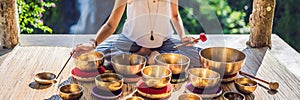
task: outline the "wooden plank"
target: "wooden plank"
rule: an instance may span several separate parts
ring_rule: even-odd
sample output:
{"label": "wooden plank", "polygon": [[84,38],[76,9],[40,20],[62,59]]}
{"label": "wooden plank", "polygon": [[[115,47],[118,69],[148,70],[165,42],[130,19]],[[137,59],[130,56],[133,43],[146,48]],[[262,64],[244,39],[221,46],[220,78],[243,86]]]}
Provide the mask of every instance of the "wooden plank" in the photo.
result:
{"label": "wooden plank", "polygon": [[[31,89],[29,85],[33,80],[34,74],[43,71],[48,71],[58,73],[60,69],[64,63],[67,59],[71,48],[59,47],[18,47],[13,50],[5,60],[0,67],[0,75],[4,77],[0,79],[1,87],[1,93],[0,98],[5,99],[36,99],[38,100],[45,99],[57,96],[58,92],[58,84],[55,85],[47,89],[39,90]],[[273,55],[267,48],[255,49],[250,48],[240,49],[247,55],[247,59],[245,64],[242,70],[267,80],[277,80],[280,84],[279,92],[275,95],[271,95],[264,89],[259,86],[254,93],[250,95],[246,95],[247,100],[250,100],[254,98],[258,100],[265,99],[281,99],[296,98],[300,98],[299,91],[300,90],[299,79],[295,77],[295,75],[288,70],[281,64],[277,60]],[[85,87],[85,92],[82,100],[93,100],[97,99],[91,95],[91,89],[96,84],[92,83],[82,83],[78,82]],[[71,62],[66,68],[66,69],[62,74],[62,76],[58,79],[59,84],[70,78],[70,72],[74,65]],[[228,84],[222,84],[222,88],[226,91],[237,91],[234,87],[233,82]],[[172,94],[171,100],[175,99],[180,94],[184,91],[184,83],[181,88],[177,91]]]}

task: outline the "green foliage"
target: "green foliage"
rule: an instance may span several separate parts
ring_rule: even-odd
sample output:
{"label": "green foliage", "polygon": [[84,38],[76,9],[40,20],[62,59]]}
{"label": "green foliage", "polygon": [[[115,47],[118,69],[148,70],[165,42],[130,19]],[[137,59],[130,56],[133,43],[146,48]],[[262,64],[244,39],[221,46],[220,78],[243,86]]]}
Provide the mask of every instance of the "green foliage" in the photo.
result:
{"label": "green foliage", "polygon": [[[181,12],[182,19],[185,26],[188,31],[193,34],[193,33],[197,34],[204,31],[200,25],[200,24],[195,18],[194,13],[199,13],[202,17],[203,15],[206,21],[207,19],[209,23],[210,20],[216,20],[216,18],[212,15],[210,14],[211,8],[217,16],[219,20],[223,30],[223,33],[228,34],[248,33],[250,32],[250,26],[245,21],[246,13],[242,10],[233,10],[229,5],[227,2],[227,0],[208,0],[210,1],[197,0],[198,4],[199,5],[198,10],[195,10],[195,8],[187,8],[189,7],[182,8],[180,14]],[[206,2],[210,5],[204,5],[207,4],[202,2]],[[195,11],[199,11],[200,12],[193,12]]]}
{"label": "green foliage", "polygon": [[49,27],[44,25],[44,23],[42,19],[44,13],[48,10],[53,7],[55,7],[55,3],[53,3],[53,0],[52,1],[48,0],[49,1],[37,0],[17,0],[17,5],[19,17],[19,22],[21,33],[31,33],[39,31],[43,31],[43,33],[52,33],[52,29]]}

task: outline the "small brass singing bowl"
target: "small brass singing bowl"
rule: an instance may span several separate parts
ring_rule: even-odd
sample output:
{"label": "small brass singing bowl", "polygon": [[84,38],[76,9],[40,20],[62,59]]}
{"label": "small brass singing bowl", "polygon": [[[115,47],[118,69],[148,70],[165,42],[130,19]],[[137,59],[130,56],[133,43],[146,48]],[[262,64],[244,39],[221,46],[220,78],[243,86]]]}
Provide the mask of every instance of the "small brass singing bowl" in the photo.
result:
{"label": "small brass singing bowl", "polygon": [[199,52],[201,65],[205,68],[208,68],[218,72],[218,73],[226,75],[232,75],[236,73],[241,69],[244,64],[246,56],[244,53],[238,50],[230,48],[222,47],[209,47],[211,48],[207,48],[203,49]]}
{"label": "small brass singing bowl", "polygon": [[156,64],[161,65],[167,66],[172,72],[172,74],[179,74],[186,71],[188,68],[190,63],[190,59],[186,56],[181,54],[169,53],[162,53],[164,54],[159,54],[154,57]]}
{"label": "small brass singing bowl", "polygon": [[172,74],[171,70],[163,66],[158,66],[155,65],[151,66],[146,66],[146,67],[142,69],[142,79],[148,87],[157,88],[162,88],[166,86],[170,82]]}
{"label": "small brass singing bowl", "polygon": [[103,60],[104,54],[102,52],[92,51],[90,52],[89,52],[82,54],[76,58],[73,58],[75,65],[75,67],[81,70],[82,71],[95,71],[100,67],[103,65],[104,59]]}
{"label": "small brass singing bowl", "polygon": [[190,68],[188,71],[188,78],[189,82],[191,82],[194,87],[201,88],[208,88],[215,87],[219,82],[220,78],[220,74],[212,70],[207,69],[203,68]]}
{"label": "small brass singing bowl", "polygon": [[143,56],[141,56],[136,54],[132,54],[122,53],[124,54],[120,54],[112,57],[111,61],[114,69],[116,72],[124,75],[134,75],[140,72],[142,68],[146,65],[146,58]]}
{"label": "small brass singing bowl", "polygon": [[190,93],[185,93],[181,94],[178,98],[178,100],[202,100],[202,98],[198,95]]}
{"label": "small brass singing bowl", "polygon": [[102,73],[104,74],[97,75],[95,79],[96,87],[99,89],[107,91],[116,91],[122,88],[124,79],[123,78],[121,75],[114,73]]}
{"label": "small brass singing bowl", "polygon": [[39,73],[34,76],[34,81],[35,79],[36,83],[43,85],[48,85],[54,83],[56,83],[56,79],[55,81],[56,75],[55,74],[48,72],[42,72],[40,73]]}
{"label": "small brass singing bowl", "polygon": [[222,96],[224,99],[225,100],[245,100],[245,96],[243,94],[236,92],[230,91],[225,92]]}
{"label": "small brass singing bowl", "polygon": [[256,90],[257,86],[257,82],[249,78],[239,78],[234,81],[234,82],[236,89],[240,92],[245,93],[243,94],[248,94],[252,93]]}
{"label": "small brass singing bowl", "polygon": [[67,84],[69,85],[65,85],[61,87],[60,86],[59,92],[59,96],[64,100],[78,100],[82,97],[84,89],[83,88],[83,87],[77,84]]}
{"label": "small brass singing bowl", "polygon": [[145,100],[142,98],[137,96],[133,96],[133,97],[126,98],[126,100]]}

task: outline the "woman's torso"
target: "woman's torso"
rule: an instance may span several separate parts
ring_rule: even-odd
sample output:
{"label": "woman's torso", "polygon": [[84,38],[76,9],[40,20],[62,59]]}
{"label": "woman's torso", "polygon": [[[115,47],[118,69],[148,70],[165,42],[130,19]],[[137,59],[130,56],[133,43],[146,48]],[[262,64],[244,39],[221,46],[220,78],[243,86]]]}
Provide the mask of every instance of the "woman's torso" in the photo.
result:
{"label": "woman's torso", "polygon": [[[163,42],[167,39],[173,34],[173,30],[172,26],[170,22],[170,0],[128,0],[127,7],[127,18],[122,32],[125,36],[131,40],[136,42],[138,45],[149,48],[156,48],[161,46]],[[153,34],[154,40],[150,40],[151,34],[151,30],[153,30]]]}

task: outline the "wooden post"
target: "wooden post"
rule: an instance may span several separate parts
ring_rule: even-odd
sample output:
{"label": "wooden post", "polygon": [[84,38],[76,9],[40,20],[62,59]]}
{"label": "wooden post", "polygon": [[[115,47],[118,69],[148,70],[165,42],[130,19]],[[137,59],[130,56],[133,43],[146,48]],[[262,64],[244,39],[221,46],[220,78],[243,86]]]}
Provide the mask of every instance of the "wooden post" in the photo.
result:
{"label": "wooden post", "polygon": [[247,40],[247,45],[249,45],[251,47],[257,48],[264,47],[270,47],[271,49],[271,38],[272,30],[274,15],[276,0],[254,0],[253,3],[253,9],[252,14],[251,14],[249,19],[250,21],[250,37],[248,42]]}
{"label": "wooden post", "polygon": [[18,20],[17,5],[16,0],[0,0],[0,36],[1,46],[4,48],[10,48],[10,49],[15,47],[19,42],[19,32],[20,32],[18,24]]}

